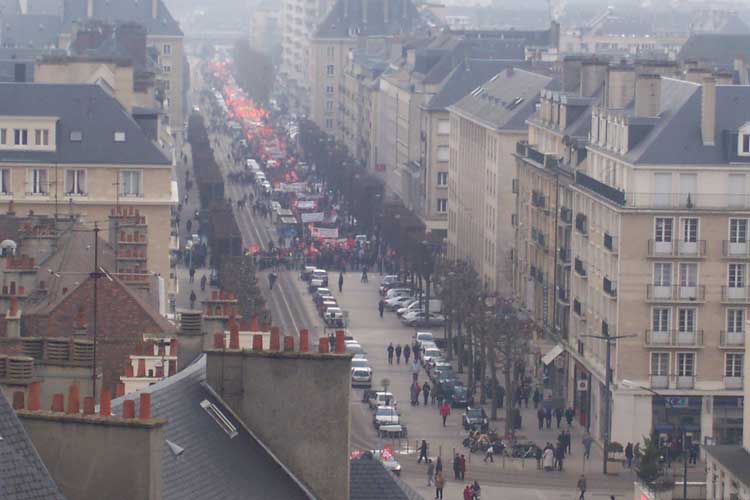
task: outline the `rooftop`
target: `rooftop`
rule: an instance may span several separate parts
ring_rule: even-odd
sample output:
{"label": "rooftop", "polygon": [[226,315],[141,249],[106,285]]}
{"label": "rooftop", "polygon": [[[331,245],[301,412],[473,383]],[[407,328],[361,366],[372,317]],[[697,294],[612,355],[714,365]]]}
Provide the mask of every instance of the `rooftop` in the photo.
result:
{"label": "rooftop", "polygon": [[[182,37],[183,33],[178,23],[173,17],[162,0],[157,0],[157,17],[152,16],[150,0],[120,0],[116,1],[104,0],[93,0],[93,19],[105,20],[117,24],[130,21],[137,22],[145,27],[148,34],[155,35]],[[62,29],[66,32],[71,32],[75,22],[79,23],[87,19],[87,0],[64,0]]]}
{"label": "rooftop", "polygon": [[315,35],[316,38],[348,38],[354,36],[377,36],[394,35],[411,32],[419,20],[419,14],[411,0],[388,0],[364,2],[360,0],[337,0],[320,25]]}
{"label": "rooftop", "polygon": [[713,446],[705,446],[706,453],[712,457],[724,467],[739,481],[746,486],[750,486],[750,454],[742,446],[722,445],[717,445]]}
{"label": "rooftop", "polygon": [[677,56],[679,61],[695,60],[724,69],[732,69],[735,57],[750,54],[750,34],[728,34],[706,33],[696,33],[691,35],[681,49]]}

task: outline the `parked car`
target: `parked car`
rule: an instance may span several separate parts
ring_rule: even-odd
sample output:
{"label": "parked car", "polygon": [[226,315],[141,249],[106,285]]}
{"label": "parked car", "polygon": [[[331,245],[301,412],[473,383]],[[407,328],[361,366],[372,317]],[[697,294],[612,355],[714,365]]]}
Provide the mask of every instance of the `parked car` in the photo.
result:
{"label": "parked car", "polygon": [[445,323],[445,318],[443,315],[430,313],[429,318],[424,311],[419,311],[404,321],[404,325],[411,327],[442,327]]}
{"label": "parked car", "polygon": [[315,270],[315,266],[305,266],[300,273],[300,278],[304,281],[308,281],[311,279],[313,271]]}
{"label": "parked car", "polygon": [[365,352],[361,345],[355,342],[356,343],[349,343],[345,344],[345,351],[346,353],[357,354],[365,354]]}
{"label": "parked car", "polygon": [[419,331],[417,332],[416,332],[414,336],[413,336],[415,340],[419,342],[430,341],[430,342],[434,341],[433,333],[429,332]]}
{"label": "parked car", "polygon": [[424,349],[421,358],[425,365],[430,363],[434,359],[438,358],[442,358],[443,354],[441,350],[436,347],[429,347],[431,348]]}
{"label": "parked car", "polygon": [[333,309],[338,308],[338,303],[334,300],[323,300],[320,304],[318,308],[318,311],[321,317],[322,316],[330,309]]}
{"label": "parked car", "polygon": [[344,315],[343,311],[339,306],[327,308],[323,316],[324,321],[326,326],[334,328],[344,328],[345,326]]}
{"label": "parked car", "polygon": [[312,278],[315,279],[320,279],[323,283],[322,287],[328,287],[328,274],[326,270],[322,269],[315,269],[312,274]]}
{"label": "parked car", "polygon": [[440,358],[432,361],[435,361],[426,368],[429,376],[434,379],[435,374],[439,372],[439,371],[452,370],[452,366],[449,362],[444,359]]}
{"label": "parked car", "polygon": [[413,296],[409,295],[401,295],[387,299],[384,301],[386,309],[392,310],[396,310],[403,304],[411,300],[413,300]]}
{"label": "parked car", "polygon": [[[353,387],[361,387],[370,388],[372,381],[372,369],[368,366],[363,367],[353,367],[351,373],[351,381]],[[356,361],[362,361],[360,359]]]}
{"label": "parked car", "polygon": [[396,313],[400,317],[409,312],[422,310],[421,304],[419,300],[413,300],[397,310]]}
{"label": "parked car", "polygon": [[309,285],[309,290],[311,293],[315,293],[318,289],[323,287],[323,283],[321,280],[317,279],[311,279]]}
{"label": "parked car", "polygon": [[397,406],[396,400],[391,392],[377,391],[372,393],[371,392],[368,402],[370,409],[375,409],[380,406]]}
{"label": "parked car", "polygon": [[360,358],[353,358],[351,362],[352,370],[356,368],[364,368],[371,369],[368,358],[362,357]]}
{"label": "parked car", "polygon": [[387,299],[403,295],[412,295],[412,297],[414,293],[411,288],[403,287],[399,287],[388,290],[384,296],[386,300]]}
{"label": "parked car", "polygon": [[465,430],[473,430],[478,429],[482,431],[486,431],[489,424],[489,420],[485,411],[482,407],[470,407],[467,408],[462,417],[462,423]]}
{"label": "parked car", "polygon": [[380,290],[381,295],[385,295],[386,294],[391,290],[397,288],[401,288],[408,287],[408,284],[403,282],[394,282],[389,284],[383,285],[381,285]]}
{"label": "parked car", "polygon": [[373,457],[381,463],[385,469],[397,476],[400,476],[401,469],[401,465],[396,459],[394,455],[389,451],[385,450],[372,450]]}
{"label": "parked car", "polygon": [[379,406],[376,410],[373,416],[373,426],[377,429],[382,425],[396,425],[400,424],[399,415],[395,407],[391,406]]}
{"label": "parked car", "polygon": [[462,407],[466,408],[473,404],[473,398],[470,394],[468,388],[462,384],[455,384],[450,398],[450,402],[451,406],[455,408]]}

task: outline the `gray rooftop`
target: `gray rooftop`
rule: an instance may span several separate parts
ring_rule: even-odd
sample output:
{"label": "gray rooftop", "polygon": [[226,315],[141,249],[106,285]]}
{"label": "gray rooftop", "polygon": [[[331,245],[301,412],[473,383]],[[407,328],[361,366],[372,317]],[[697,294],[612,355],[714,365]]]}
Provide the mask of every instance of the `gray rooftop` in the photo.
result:
{"label": "gray rooftop", "polygon": [[431,110],[442,110],[454,104],[480,85],[510,65],[524,64],[524,62],[516,60],[466,59],[456,66],[444,82],[441,89],[427,102],[426,109]]}
{"label": "gray rooftop", "polygon": [[42,14],[28,14],[24,15],[2,16],[2,27],[0,31],[3,47],[35,48],[40,49],[48,48],[57,46],[61,25],[61,20],[58,16]]}
{"label": "gray rooftop", "polygon": [[678,61],[695,60],[724,69],[733,69],[734,59],[738,56],[750,54],[750,34],[723,34],[700,33],[692,34],[683,46],[678,54]]}
{"label": "gray rooftop", "polygon": [[[169,161],[121,105],[98,85],[90,84],[30,84],[2,83],[0,87],[0,116],[30,116],[57,117],[57,148],[55,152],[14,150],[0,150],[0,162],[30,162],[74,164],[169,165]],[[82,131],[82,140],[75,142],[70,140],[70,131]],[[114,142],[115,131],[126,133],[126,142]]]}
{"label": "gray rooftop", "polygon": [[539,101],[539,94],[542,89],[555,89],[558,85],[557,80],[539,73],[508,67],[477,87],[455,104],[448,109],[452,112],[496,130],[527,130],[526,121],[535,111],[536,105]]}
{"label": "gray rooftop", "polygon": [[38,454],[25,430],[5,396],[0,392],[0,497],[4,500],[45,500],[64,499],[58,488]]}
{"label": "gray rooftop", "polygon": [[[130,21],[137,22],[145,27],[148,34],[170,36],[183,36],[182,30],[162,0],[157,0],[157,16],[152,18],[151,5],[151,0],[93,0],[93,19],[108,21],[117,24]],[[66,32],[70,32],[74,22],[84,22],[87,17],[87,0],[64,0],[63,17],[63,27]]]}
{"label": "gray rooftop", "polygon": [[742,446],[722,445],[717,445],[713,446],[706,446],[705,451],[723,466],[739,481],[745,486],[750,486],[750,454]]}
{"label": "gray rooftop", "polygon": [[387,471],[380,462],[373,458],[371,453],[367,452],[359,457],[350,461],[350,500],[412,500],[420,497],[410,488],[405,486],[399,479],[393,476],[391,472]]}
{"label": "gray rooftop", "polygon": [[[703,145],[701,130],[701,102],[702,86],[690,82],[668,78],[662,78],[661,103],[658,119],[649,133],[623,157],[631,164],[678,164],[717,165],[730,163],[748,163],[748,158],[737,157],[737,130],[750,120],[750,86],[728,85],[716,85],[716,144],[712,146]],[[632,106],[628,111],[632,113]]]}
{"label": "gray rooftop", "polygon": [[[177,457],[166,441],[162,448],[162,464],[163,496],[164,500],[228,500],[305,499],[310,498],[295,481],[251,435],[206,385],[206,357],[202,355],[184,370],[145,389],[151,394],[152,417],[168,419],[165,429],[165,439],[185,450]],[[232,439],[199,404],[205,400],[216,405],[237,430],[238,434]],[[135,399],[137,408],[139,404],[138,395],[127,395],[112,402],[113,413],[119,413],[124,400]]]}
{"label": "gray rooftop", "polygon": [[347,38],[353,36],[385,36],[411,32],[420,19],[418,11],[411,0],[387,0],[363,2],[359,0],[337,0],[334,5],[322,21],[315,35],[316,38]]}

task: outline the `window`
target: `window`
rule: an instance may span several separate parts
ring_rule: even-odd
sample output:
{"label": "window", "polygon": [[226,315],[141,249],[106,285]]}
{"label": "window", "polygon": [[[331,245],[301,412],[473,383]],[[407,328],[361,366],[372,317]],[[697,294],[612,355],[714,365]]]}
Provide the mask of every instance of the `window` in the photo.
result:
{"label": "window", "polygon": [[666,352],[655,352],[651,354],[651,375],[656,376],[667,376],[669,373],[669,359],[670,355]]}
{"label": "window", "polygon": [[72,169],[66,170],[65,185],[65,191],[66,195],[85,195],[85,177],[86,171],[82,169]]}
{"label": "window", "polygon": [[334,65],[327,65],[326,68],[326,72],[327,76],[334,76]]}
{"label": "window", "polygon": [[745,281],[745,264],[739,263],[729,263],[728,266],[728,288],[743,288]]}
{"label": "window", "polygon": [[664,287],[671,286],[671,279],[672,267],[671,263],[654,263],[654,286],[662,286]]}
{"label": "window", "polygon": [[30,193],[36,195],[46,195],[48,192],[48,174],[47,169],[32,169],[30,174],[30,178],[29,182],[31,190]]}
{"label": "window", "polygon": [[727,309],[727,333],[744,333],[744,309]]}
{"label": "window", "polygon": [[171,73],[171,65],[166,64],[162,66],[162,68],[164,73]]}
{"label": "window", "polygon": [[326,110],[329,111],[333,110],[333,101],[329,100],[327,101],[326,102]]}
{"label": "window", "polygon": [[125,142],[126,140],[126,133],[123,131],[118,131],[114,132],[114,141],[117,142]]}
{"label": "window", "polygon": [[671,310],[670,308],[654,308],[652,312],[652,330],[655,332],[665,332],[669,331],[670,322]]}
{"label": "window", "polygon": [[739,149],[738,154],[742,156],[750,156],[750,134],[744,133],[739,135]]}
{"label": "window", "polygon": [[169,91],[171,87],[170,84],[171,84],[170,80],[166,79],[162,80],[161,80],[163,88],[165,91]]}
{"label": "window", "polygon": [[448,182],[448,172],[438,172],[437,177],[437,185],[440,186],[447,186]]}
{"label": "window", "polygon": [[438,146],[437,149],[437,160],[440,162],[448,162],[450,158],[449,153],[449,147],[447,146]]}
{"label": "window", "polygon": [[165,44],[163,45],[163,49],[162,51],[163,55],[167,55],[168,56],[172,54],[172,49],[171,44]]}
{"label": "window", "polygon": [[40,146],[49,146],[49,129],[35,129],[35,145]]}
{"label": "window", "polygon": [[14,145],[28,145],[28,129],[14,129]]}
{"label": "window", "polygon": [[673,228],[673,218],[656,218],[655,227],[655,241],[661,243],[672,242]]}
{"label": "window", "polygon": [[725,357],[725,377],[734,377],[739,378],[743,376],[743,357],[744,357],[742,353],[727,353]]}
{"label": "window", "polygon": [[333,128],[333,120],[329,118],[328,117],[325,121],[325,125],[326,129],[329,129]]}
{"label": "window", "polygon": [[677,353],[677,376],[694,376],[696,371],[695,368],[695,353]]}
{"label": "window", "polygon": [[0,130],[0,144],[5,145],[7,144],[7,129],[3,128],[1,129]]}
{"label": "window", "polygon": [[448,200],[445,198],[440,198],[438,199],[437,200],[437,212],[442,213],[448,212],[447,211]]}
{"label": "window", "polygon": [[450,133],[450,121],[446,119],[447,120],[438,120],[438,122],[437,131],[438,135],[449,135]]}
{"label": "window", "polygon": [[122,196],[141,196],[141,172],[136,170],[123,170],[121,173],[120,183],[121,193]]}
{"label": "window", "polygon": [[697,242],[698,236],[698,218],[686,218],[682,220],[682,241],[687,242],[693,243]]}
{"label": "window", "polygon": [[679,269],[680,287],[693,287],[697,286],[698,276],[698,265],[695,263],[682,263],[679,265]]}
{"label": "window", "polygon": [[326,55],[329,57],[334,57],[335,53],[335,48],[332,46],[330,46],[326,48]]}
{"label": "window", "polygon": [[326,85],[325,90],[326,94],[333,94],[334,92],[334,86],[330,85]]}
{"label": "window", "polygon": [[70,132],[69,137],[70,141],[73,142],[81,142],[82,140],[82,131],[78,130],[74,130]]}
{"label": "window", "polygon": [[694,308],[679,308],[678,311],[678,331],[685,333],[696,332],[696,322],[697,310]]}
{"label": "window", "polygon": [[730,219],[730,231],[729,239],[730,243],[747,243],[747,219]]}
{"label": "window", "polygon": [[10,188],[10,169],[6,168],[2,168],[4,169],[0,169],[0,194],[7,195],[12,194]]}

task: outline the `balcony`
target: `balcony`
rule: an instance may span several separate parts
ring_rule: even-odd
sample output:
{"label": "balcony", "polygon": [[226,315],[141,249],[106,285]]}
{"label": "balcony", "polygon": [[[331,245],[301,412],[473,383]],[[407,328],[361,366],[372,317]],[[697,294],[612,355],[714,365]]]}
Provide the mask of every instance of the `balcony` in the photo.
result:
{"label": "balcony", "polygon": [[626,205],[626,199],[625,192],[607,185],[580,171],[576,171],[575,176],[576,185],[580,186],[595,193],[616,204],[622,206]]}
{"label": "balcony", "polygon": [[742,377],[735,377],[725,376],[724,381],[725,389],[732,390],[743,389],[743,381]]}
{"label": "balcony", "polygon": [[544,209],[546,205],[546,200],[544,194],[538,191],[532,191],[532,195],[531,200],[532,206]]}
{"label": "balcony", "polygon": [[558,257],[561,262],[568,265],[570,264],[570,251],[565,248],[561,247],[558,250]]}
{"label": "balcony", "polygon": [[662,375],[650,374],[650,388],[655,389],[665,389],[669,388],[669,375]]}
{"label": "balcony", "polygon": [[567,225],[571,225],[572,223],[572,210],[569,208],[563,206],[561,207],[560,208],[560,220],[563,224]]}
{"label": "balcony", "polygon": [[750,245],[746,242],[733,242],[725,240],[722,243],[722,254],[724,258],[745,259],[750,258]]}
{"label": "balcony", "polygon": [[652,258],[663,258],[667,257],[678,258],[705,258],[707,250],[707,244],[705,240],[695,241],[673,240],[675,241],[656,241],[651,238],[648,242],[648,256]]}
{"label": "balcony", "polygon": [[616,247],[615,238],[611,235],[608,233],[604,233],[603,238],[603,244],[604,248],[613,253],[617,253],[616,251]]}
{"label": "balcony", "polygon": [[694,388],[695,384],[695,375],[677,375],[673,377],[677,380],[675,380],[675,385],[677,389],[690,389]]}
{"label": "balcony", "polygon": [[744,347],[745,341],[745,332],[727,332],[722,330],[720,333],[720,348],[729,349],[735,349],[739,348]]}
{"label": "balcony", "polygon": [[617,289],[615,283],[605,277],[603,279],[603,288],[604,292],[612,298],[617,298]]}
{"label": "balcony", "polygon": [[574,299],[573,304],[573,310],[575,314],[582,318],[584,317],[583,310],[583,308],[581,302],[576,299]]}
{"label": "balcony", "polygon": [[576,230],[580,233],[585,236],[587,235],[587,216],[581,213],[576,214],[575,224]]}
{"label": "balcony", "polygon": [[732,304],[750,304],[750,287],[734,287],[722,286],[722,302]]}
{"label": "balcony", "polygon": [[669,285],[663,286],[661,285],[647,284],[647,296],[646,298],[648,302],[663,303],[679,303],[684,302],[693,303],[705,301],[705,286],[701,285],[689,286]]}
{"label": "balcony", "polygon": [[547,251],[546,240],[545,234],[542,231],[532,227],[531,233],[532,239],[537,246],[541,249],[546,252]]}
{"label": "balcony", "polygon": [[557,296],[558,300],[561,304],[568,305],[569,305],[570,301],[570,298],[569,291],[562,288],[559,288]]}
{"label": "balcony", "polygon": [[660,331],[646,330],[645,334],[644,343],[646,347],[661,348],[667,348],[671,347],[678,348],[699,348],[704,346],[704,334],[702,330],[686,331],[673,330],[669,331]]}
{"label": "balcony", "polygon": [[579,258],[575,258],[574,264],[574,268],[576,272],[580,277],[585,278],[587,277],[587,273],[583,263]]}
{"label": "balcony", "polygon": [[560,156],[556,154],[545,154],[538,150],[537,147],[529,144],[525,141],[519,141],[516,145],[516,154],[517,156],[528,160],[535,163],[539,166],[552,169],[558,167],[560,162]]}
{"label": "balcony", "polygon": [[624,205],[629,208],[664,209],[664,210],[685,209],[742,210],[750,208],[750,195],[730,195],[718,193],[665,193],[641,192],[639,193],[627,193]]}

